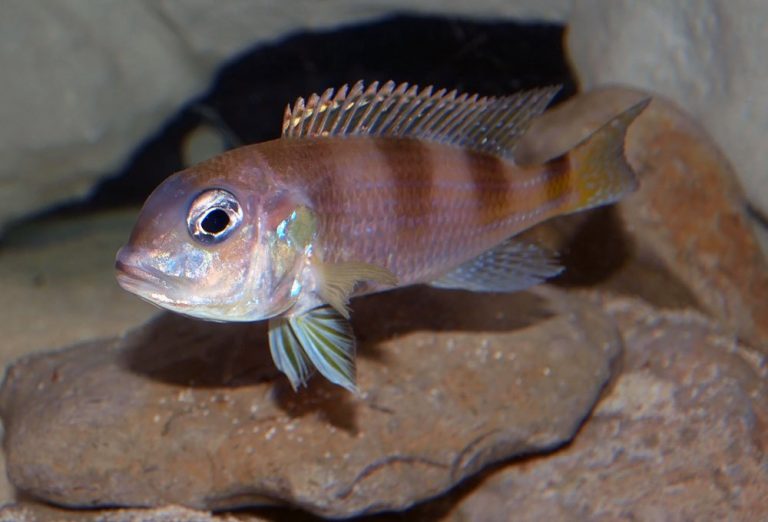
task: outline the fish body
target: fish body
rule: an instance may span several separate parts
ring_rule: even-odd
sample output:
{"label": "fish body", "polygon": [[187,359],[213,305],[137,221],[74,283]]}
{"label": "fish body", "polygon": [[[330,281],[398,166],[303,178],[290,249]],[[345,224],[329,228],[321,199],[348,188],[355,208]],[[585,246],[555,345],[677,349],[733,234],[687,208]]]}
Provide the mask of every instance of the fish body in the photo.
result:
{"label": "fish body", "polygon": [[481,98],[390,84],[357,85],[350,91],[327,91],[287,110],[281,139],[234,149],[168,178],[147,200],[130,239],[116,259],[120,285],[158,305],[192,316],[215,321],[270,321],[270,348],[276,363],[296,388],[305,383],[314,367],[332,381],[354,391],[354,337],[348,322],[350,297],[420,283],[479,291],[510,291],[528,287],[562,271],[548,251],[513,240],[516,234],[551,217],[610,203],[635,189],[637,182],[622,153],[626,129],[645,105],[640,103],[621,114],[567,153],[538,166],[516,166],[512,154],[515,142],[533,117],[542,111],[555,91],[543,88],[504,98]]}

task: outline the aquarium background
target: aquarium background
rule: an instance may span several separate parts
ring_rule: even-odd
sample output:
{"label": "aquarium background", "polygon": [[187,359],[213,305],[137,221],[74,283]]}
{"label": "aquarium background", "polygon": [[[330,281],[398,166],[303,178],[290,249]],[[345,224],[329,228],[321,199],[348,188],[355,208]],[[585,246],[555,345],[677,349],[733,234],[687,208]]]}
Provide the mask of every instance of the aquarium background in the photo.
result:
{"label": "aquarium background", "polygon": [[[768,45],[763,25],[768,9],[760,0],[738,2],[612,2],[593,0],[534,2],[389,2],[239,2],[173,1],[149,3],[66,1],[56,3],[9,1],[0,6],[0,154],[0,364],[7,369],[20,358],[74,346],[106,346],[135,333],[185,339],[239,338],[231,331],[176,321],[117,287],[113,273],[114,254],[127,238],[143,199],[168,175],[223,148],[278,138],[284,108],[298,97],[359,80],[395,80],[497,96],[540,85],[562,84],[555,106],[603,84],[620,84],[656,95],[665,104],[639,141],[654,144],[637,157],[639,165],[654,165],[670,142],[686,159],[711,153],[705,165],[666,158],[662,175],[683,181],[677,185],[645,184],[654,190],[617,209],[605,209],[534,231],[533,237],[559,250],[569,270],[541,294],[497,301],[520,313],[518,330],[528,331],[527,312],[543,299],[561,302],[556,318],[576,317],[577,331],[605,340],[606,352],[593,363],[600,380],[589,392],[603,398],[586,424],[571,423],[547,453],[492,459],[494,450],[507,455],[508,440],[489,447],[474,475],[402,514],[371,515],[373,519],[452,520],[500,516],[598,519],[600,509],[654,520],[653,504],[702,518],[727,514],[755,519],[768,515],[760,502],[768,493],[768,482],[758,449],[765,446],[765,435],[751,419],[766,418],[766,367],[768,311],[764,302],[768,161],[763,141],[768,129],[768,76],[761,51]],[[66,495],[44,488],[21,492],[0,478],[0,501],[13,521],[33,505],[40,517],[86,519],[90,514],[39,506],[39,500],[68,506]],[[169,353],[140,351],[139,364],[125,368],[149,382],[182,386],[179,375],[198,378],[196,393],[209,393],[221,379],[200,382],[205,364],[146,370]],[[44,406],[7,385],[0,406],[7,434],[19,433],[21,413],[44,411]],[[292,507],[250,511],[242,515],[276,520],[345,514],[302,499]],[[466,301],[483,311],[482,301],[417,293],[399,297],[414,306],[422,301],[437,310]],[[13,473],[31,484],[25,465],[46,452],[42,443],[8,460]],[[298,418],[326,410],[281,398],[281,409]],[[712,480],[676,482],[671,469],[685,462],[689,476],[710,476]],[[683,406],[672,398],[706,391],[716,398]],[[343,427],[351,407],[342,399],[330,421]],[[541,329],[551,339],[576,336],[560,324]],[[53,367],[36,386],[55,385],[66,371]],[[638,430],[625,440],[610,422],[617,418]],[[640,468],[622,467],[624,454],[658,464]],[[714,485],[725,483],[732,496],[702,498]],[[209,366],[224,375],[232,368],[206,351]],[[641,484],[653,484],[645,500],[624,497]],[[601,469],[592,482],[582,481],[584,462]],[[376,309],[361,304],[361,321],[376,323]],[[82,364],[95,364],[100,350],[88,348]],[[592,305],[611,319],[588,319]],[[192,507],[228,509],[239,504],[235,502]],[[191,513],[167,512],[168,519],[193,518]],[[435,332],[447,327],[437,320],[424,323]],[[667,497],[663,484],[685,493]],[[746,447],[738,456],[721,448]],[[697,411],[707,411],[705,420],[693,420]],[[24,377],[21,365],[8,375]],[[75,480],[62,478],[62,491]]]}

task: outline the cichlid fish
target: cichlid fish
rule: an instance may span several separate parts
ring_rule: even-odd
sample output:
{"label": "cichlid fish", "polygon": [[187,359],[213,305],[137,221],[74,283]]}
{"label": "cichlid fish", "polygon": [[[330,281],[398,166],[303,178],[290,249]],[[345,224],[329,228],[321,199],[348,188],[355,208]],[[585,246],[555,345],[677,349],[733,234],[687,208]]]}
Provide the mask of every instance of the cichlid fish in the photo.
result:
{"label": "cichlid fish", "polygon": [[540,88],[496,99],[392,83],[364,85],[360,81],[350,89],[329,90],[286,108],[281,139],[237,148],[168,177],[148,198],[127,244],[116,255],[117,278],[122,287],[155,304],[186,315],[213,321],[269,321],[269,344],[273,360],[295,389],[306,383],[314,368],[339,386],[355,391],[355,340],[349,322],[349,298],[397,287],[423,283],[445,288],[505,292],[524,289],[562,272],[553,256],[538,246],[514,240],[516,234],[548,218],[615,202],[637,187],[636,177],[624,159],[623,146],[627,128],[648,103],[648,99],[624,111],[565,154],[538,166],[516,166],[512,155],[516,141],[556,93],[557,88]]}

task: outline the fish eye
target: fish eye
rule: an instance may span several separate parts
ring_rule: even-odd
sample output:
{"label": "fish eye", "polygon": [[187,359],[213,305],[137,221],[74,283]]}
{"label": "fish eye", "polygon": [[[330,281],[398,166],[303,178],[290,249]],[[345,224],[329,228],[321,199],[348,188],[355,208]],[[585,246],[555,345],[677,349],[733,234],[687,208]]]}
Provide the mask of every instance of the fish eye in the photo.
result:
{"label": "fish eye", "polygon": [[187,224],[190,235],[199,242],[205,244],[212,244],[217,243],[225,239],[238,227],[242,220],[242,210],[237,200],[233,194],[223,189],[209,189],[199,194],[192,202],[187,217]]}

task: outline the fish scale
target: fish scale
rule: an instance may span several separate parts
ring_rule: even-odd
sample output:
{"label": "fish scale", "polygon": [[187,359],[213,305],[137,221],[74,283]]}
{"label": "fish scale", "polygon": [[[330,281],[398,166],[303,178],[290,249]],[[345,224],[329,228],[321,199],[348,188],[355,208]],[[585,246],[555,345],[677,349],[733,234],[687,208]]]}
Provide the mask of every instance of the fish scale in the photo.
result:
{"label": "fish scale", "polygon": [[[283,181],[288,189],[307,193],[307,200],[319,218],[318,244],[327,262],[359,260],[384,267],[393,272],[401,284],[428,282],[438,275],[474,257],[508,237],[564,210],[567,199],[543,214],[531,215],[548,197],[550,186],[561,178],[552,176],[547,168],[525,169],[509,164],[502,165],[501,175],[508,179],[515,175],[516,183],[500,183],[491,179],[473,179],[467,156],[476,153],[452,146],[414,141],[407,147],[395,140],[383,138],[340,138],[320,139],[311,145],[294,141],[276,141],[259,151],[270,170],[277,172],[292,172]],[[315,148],[317,158],[313,169],[301,169],[293,165],[293,147]],[[418,156],[429,155],[432,161],[413,161],[413,146],[420,150]],[[434,183],[438,176],[441,181],[454,181],[450,185]],[[424,167],[439,168],[439,175]],[[374,187],[358,191],[359,185]],[[562,168],[561,177],[569,175]]]}

